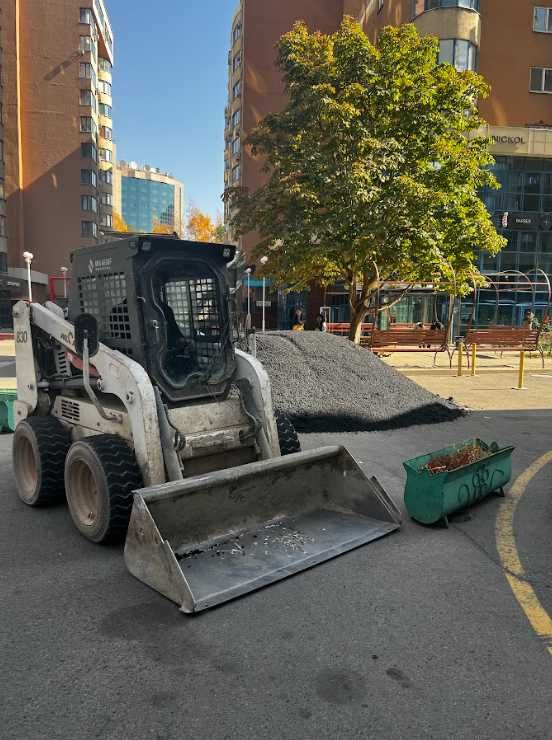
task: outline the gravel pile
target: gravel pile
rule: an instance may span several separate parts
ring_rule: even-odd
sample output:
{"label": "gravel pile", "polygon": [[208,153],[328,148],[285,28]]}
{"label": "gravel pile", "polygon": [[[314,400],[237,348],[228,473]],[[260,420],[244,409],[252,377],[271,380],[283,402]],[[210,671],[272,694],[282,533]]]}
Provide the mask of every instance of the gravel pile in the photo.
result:
{"label": "gravel pile", "polygon": [[257,336],[257,357],[264,365],[271,379],[274,406],[288,415],[298,431],[303,433],[372,431],[400,428],[421,424],[451,421],[465,413],[452,403],[432,394],[384,363],[367,350],[356,346],[346,339],[329,334],[311,331],[307,332],[276,332]]}

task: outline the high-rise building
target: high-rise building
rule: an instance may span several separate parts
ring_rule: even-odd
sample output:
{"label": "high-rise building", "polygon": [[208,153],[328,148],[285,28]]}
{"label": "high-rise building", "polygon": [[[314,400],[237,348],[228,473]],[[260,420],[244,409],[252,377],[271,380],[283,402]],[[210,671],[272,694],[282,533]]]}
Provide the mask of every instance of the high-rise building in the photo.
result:
{"label": "high-rise building", "polygon": [[114,230],[128,230],[134,232],[152,233],[156,232],[183,235],[183,185],[169,173],[147,165],[141,167],[135,162],[119,161],[114,170]]}
{"label": "high-rise building", "polygon": [[3,162],[0,166],[0,255],[0,269],[8,266],[10,274],[19,275],[23,266],[22,252],[33,252],[34,280],[45,283],[48,274],[59,274],[60,266],[67,265],[70,252],[79,247],[95,245],[103,230],[111,227],[113,142],[111,72],[113,60],[113,35],[103,0],[3,0],[0,17],[2,57],[2,86],[0,92],[3,96],[1,139],[3,133]]}
{"label": "high-rise building", "polygon": [[[290,29],[294,21],[304,20],[310,28],[332,33],[337,29],[344,15],[355,16],[372,42],[384,26],[413,22],[422,34],[439,37],[440,60],[454,64],[460,70],[472,69],[481,73],[491,85],[491,96],[480,104],[481,114],[486,121],[496,163],[493,169],[503,188],[482,194],[498,228],[508,240],[508,245],[498,257],[481,256],[482,271],[517,270],[525,273],[540,270],[552,277],[552,46],[552,6],[544,6],[534,0],[282,0],[259,3],[254,0],[242,0],[234,19],[229,64],[229,100],[226,116],[226,185],[235,183],[254,190],[264,181],[260,165],[241,144],[256,123],[269,113],[281,109],[286,100],[280,75],[275,65],[275,45],[282,34]],[[526,307],[513,297],[501,309],[499,320],[505,323],[518,323]],[[237,109],[241,110],[239,128],[234,128],[232,116]],[[251,249],[255,238],[245,238],[242,245],[247,252]],[[240,64],[233,64],[237,55]]]}

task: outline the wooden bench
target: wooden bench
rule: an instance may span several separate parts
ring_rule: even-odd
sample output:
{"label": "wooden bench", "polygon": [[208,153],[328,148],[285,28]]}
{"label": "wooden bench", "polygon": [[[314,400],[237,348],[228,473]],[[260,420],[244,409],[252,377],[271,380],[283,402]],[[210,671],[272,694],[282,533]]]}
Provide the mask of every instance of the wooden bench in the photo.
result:
{"label": "wooden bench", "polygon": [[438,330],[427,328],[409,327],[401,326],[384,330],[374,329],[369,336],[361,338],[361,344],[368,347],[376,354],[384,354],[396,352],[433,352],[435,365],[437,353],[447,352],[449,359],[449,365],[452,366],[452,353],[447,342],[447,333],[446,329]]}
{"label": "wooden bench", "polygon": [[[336,334],[336,335],[348,337],[350,330],[350,322],[336,322],[332,323],[328,322],[326,324],[326,329],[328,333]],[[368,334],[372,329],[373,324],[369,323],[363,323],[361,329],[361,334],[364,335]]]}
{"label": "wooden bench", "polygon": [[542,365],[544,369],[544,351],[540,341],[541,328],[537,330],[526,327],[495,326],[484,329],[468,329],[464,341],[469,366],[471,351],[474,344],[478,349],[497,351],[517,351],[538,352],[541,357]]}
{"label": "wooden bench", "polygon": [[[373,324],[362,324],[362,331],[360,339],[361,346],[368,348],[376,354],[390,354],[394,352],[434,352],[434,365],[436,361],[436,355],[440,352],[447,352],[450,366],[452,366],[452,354],[447,341],[447,330],[433,330],[428,327],[416,327],[405,325],[396,325],[384,330],[374,329]],[[327,331],[342,336],[349,336],[350,324],[346,322],[327,324]]]}

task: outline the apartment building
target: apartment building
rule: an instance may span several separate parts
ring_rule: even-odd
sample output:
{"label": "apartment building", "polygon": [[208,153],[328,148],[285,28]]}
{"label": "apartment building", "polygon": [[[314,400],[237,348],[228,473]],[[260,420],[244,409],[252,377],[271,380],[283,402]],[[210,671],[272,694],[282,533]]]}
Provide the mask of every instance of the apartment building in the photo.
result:
{"label": "apartment building", "polygon": [[0,216],[0,269],[7,269],[10,275],[21,277],[24,265],[22,252],[33,253],[33,278],[37,285],[46,284],[48,274],[59,274],[60,266],[68,265],[69,253],[80,246],[93,246],[112,223],[112,190],[114,151],[112,123],[112,94],[113,34],[103,0],[3,0],[0,17],[2,56],[2,101],[0,135],[3,140],[3,161],[0,165]]}
{"label": "apartment building", "polygon": [[[484,75],[491,87],[491,96],[480,104],[496,160],[494,171],[502,186],[501,190],[484,192],[483,197],[499,228],[508,240],[507,248],[496,258],[481,255],[482,271],[517,270],[535,277],[538,271],[552,277],[552,7],[533,0],[298,0],[273,0],[261,4],[253,0],[242,0],[233,22],[229,67],[229,100],[226,119],[225,184],[238,184],[253,189],[263,182],[259,164],[242,145],[247,134],[267,113],[283,108],[286,99],[279,73],[275,65],[275,46],[279,38],[298,20],[304,20],[310,28],[328,32],[336,31],[344,15],[355,16],[372,42],[384,26],[413,22],[422,34],[438,37],[440,60],[454,64],[459,70],[473,69]],[[506,323],[518,323],[525,307],[513,293],[498,319]],[[243,240],[242,247],[249,253],[254,243],[254,236]],[[241,110],[235,126],[233,116],[236,110]],[[240,65],[233,65],[237,54]]]}
{"label": "apartment building", "polygon": [[118,161],[114,171],[114,195],[115,230],[123,228],[133,232],[154,233],[177,233],[179,237],[183,236],[184,230],[183,207],[183,185],[169,173],[148,165],[141,166],[134,162]]}

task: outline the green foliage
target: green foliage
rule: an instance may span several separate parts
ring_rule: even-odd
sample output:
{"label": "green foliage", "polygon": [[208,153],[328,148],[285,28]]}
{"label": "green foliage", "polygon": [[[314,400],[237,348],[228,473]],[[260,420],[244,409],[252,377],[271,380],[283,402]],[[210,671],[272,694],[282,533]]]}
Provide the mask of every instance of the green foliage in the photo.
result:
{"label": "green foliage", "polygon": [[301,22],[279,40],[279,61],[290,99],[284,111],[267,116],[252,133],[247,143],[267,174],[267,184],[252,193],[234,187],[224,193],[234,212],[232,228],[239,235],[255,230],[259,236],[257,252],[269,255],[268,271],[276,282],[298,290],[316,281],[324,285],[343,278],[349,287],[355,327],[364,317],[371,293],[386,279],[432,280],[451,293],[467,293],[480,278],[475,262],[481,248],[495,255],[504,245],[478,195],[479,188],[498,185],[486,166],[492,163],[488,140],[476,134],[482,123],[476,101],[488,95],[488,87],[481,76],[438,63],[438,40],[420,37],[412,24],[384,29],[375,48],[354,20],[347,18],[335,35],[311,34]]}

